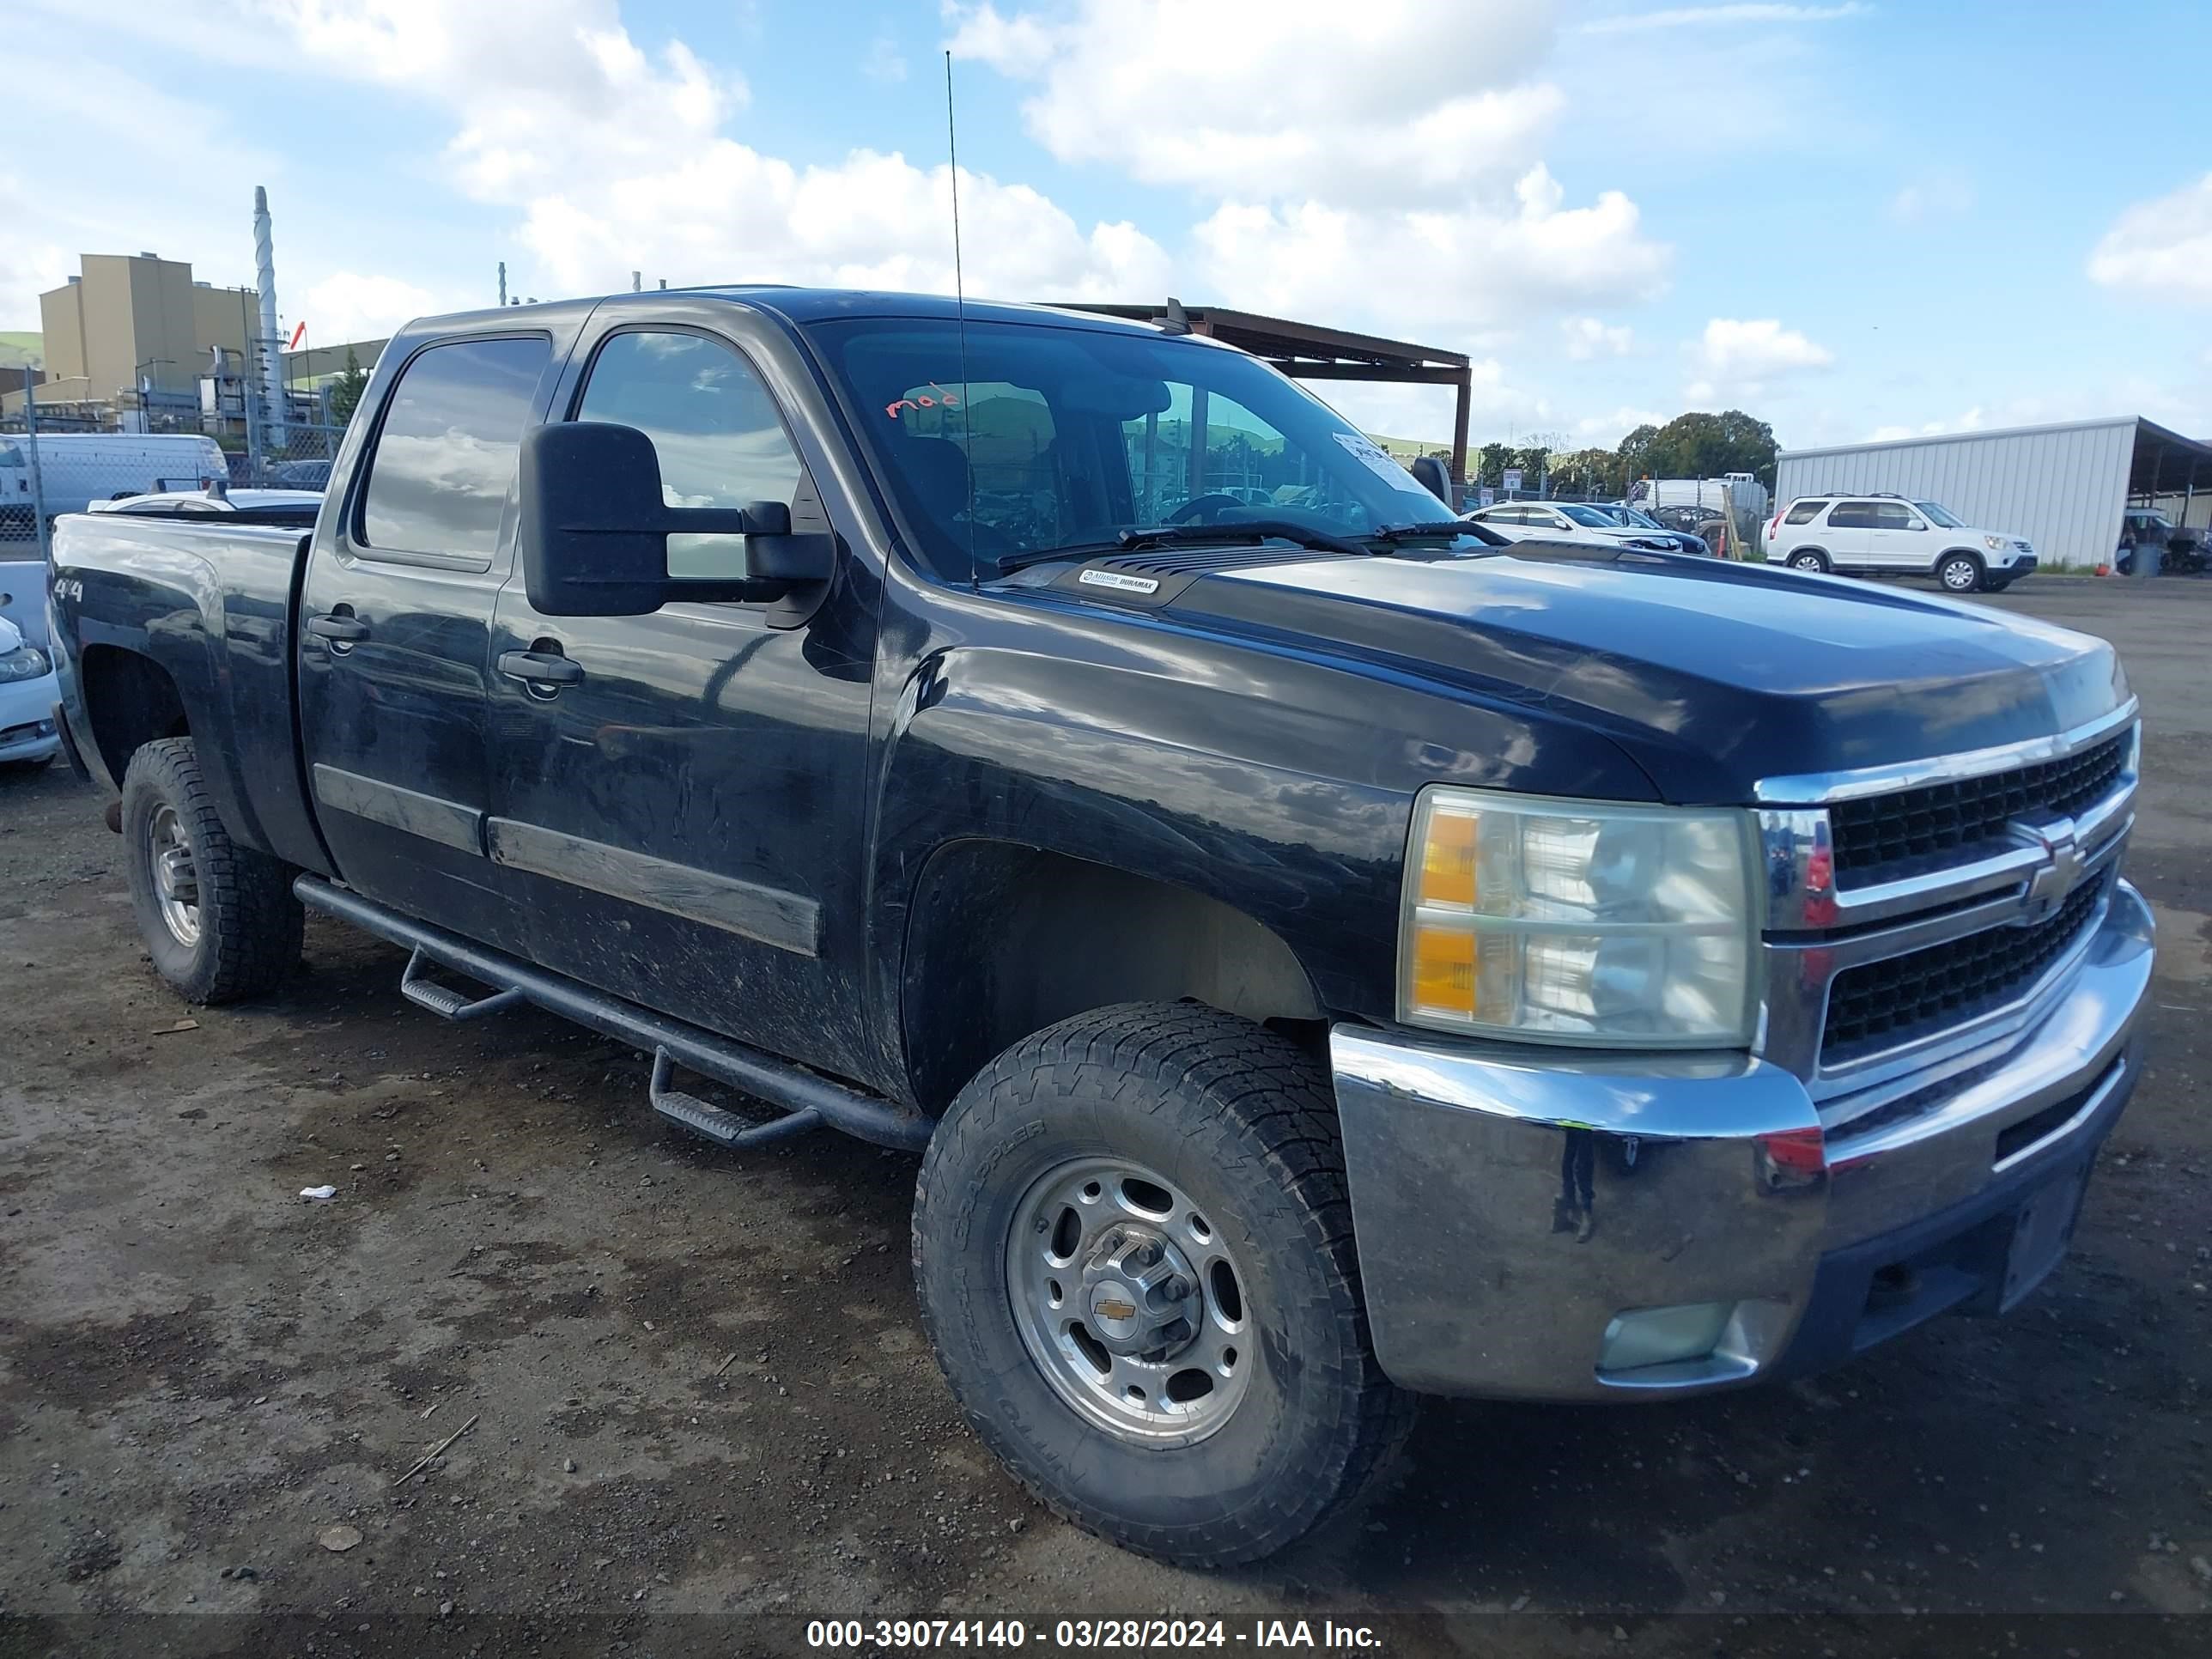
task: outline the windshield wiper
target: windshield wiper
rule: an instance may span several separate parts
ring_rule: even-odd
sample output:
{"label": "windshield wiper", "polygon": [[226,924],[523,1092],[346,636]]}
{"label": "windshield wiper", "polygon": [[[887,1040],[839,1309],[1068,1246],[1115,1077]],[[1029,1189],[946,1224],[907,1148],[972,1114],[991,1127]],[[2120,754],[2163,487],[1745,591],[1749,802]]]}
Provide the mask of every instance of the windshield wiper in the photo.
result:
{"label": "windshield wiper", "polygon": [[1067,544],[1064,546],[1020,550],[1000,556],[995,562],[1000,574],[1007,574],[1045,562],[1133,551],[1144,547],[1285,540],[1308,548],[1364,557],[1372,556],[1372,550],[1353,540],[1285,520],[1256,520],[1219,525],[1180,524],[1121,531],[1112,541]]}
{"label": "windshield wiper", "polygon": [[1510,539],[1486,526],[1469,520],[1454,520],[1382,526],[1364,533],[1365,539],[1389,544],[1434,537],[1467,537],[1491,546],[1510,545]]}

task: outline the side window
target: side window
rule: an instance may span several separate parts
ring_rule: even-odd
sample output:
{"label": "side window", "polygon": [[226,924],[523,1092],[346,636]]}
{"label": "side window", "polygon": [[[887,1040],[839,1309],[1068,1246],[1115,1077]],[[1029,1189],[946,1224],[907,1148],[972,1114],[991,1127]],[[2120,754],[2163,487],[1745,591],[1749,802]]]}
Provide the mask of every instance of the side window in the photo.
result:
{"label": "side window", "polygon": [[1790,508],[1784,522],[1792,526],[1801,526],[1810,523],[1826,505],[1825,501],[1798,501]]}
{"label": "side window", "polygon": [[[672,507],[736,508],[753,501],[793,502],[805,471],[770,396],[752,368],[729,345],[699,335],[665,331],[639,331],[613,335],[602,345],[593,362],[575,418],[629,426],[644,432],[653,441],[661,472],[664,504]],[[671,539],[669,574],[681,577],[743,575],[744,550],[738,538],[706,536]]]}
{"label": "side window", "polygon": [[1874,527],[1880,530],[1891,531],[1910,531],[1922,527],[1920,521],[1909,508],[1896,503],[1877,503],[1874,508]]}
{"label": "side window", "polygon": [[1831,528],[1870,528],[1874,526],[1875,504],[1869,501],[1844,501],[1837,504],[1827,520]]}
{"label": "side window", "polygon": [[361,541],[372,550],[460,556],[488,562],[496,549],[501,519],[519,466],[520,445],[551,348],[544,338],[496,338],[455,342],[427,349],[409,363],[390,398],[372,457],[361,511]]}

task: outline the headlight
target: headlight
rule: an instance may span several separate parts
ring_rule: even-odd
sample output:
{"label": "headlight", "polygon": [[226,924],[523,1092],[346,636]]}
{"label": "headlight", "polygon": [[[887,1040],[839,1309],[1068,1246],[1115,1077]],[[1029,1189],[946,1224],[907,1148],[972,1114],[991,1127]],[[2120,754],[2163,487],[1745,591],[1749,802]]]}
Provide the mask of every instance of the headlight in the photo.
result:
{"label": "headlight", "polygon": [[2003,538],[1993,535],[1984,535],[1982,538],[1986,548],[1991,551],[2002,550],[2006,544]]}
{"label": "headlight", "polygon": [[43,677],[50,672],[50,665],[45,654],[37,647],[25,645],[0,657],[0,684],[26,681]]}
{"label": "headlight", "polygon": [[1753,1015],[1752,945],[1757,926],[1749,816],[1735,811],[1640,806],[1502,794],[1432,786],[1419,796],[1413,816],[1401,913],[1398,1016],[1408,1024],[1507,1038],[1616,1047],[1734,1047],[1749,1042]]}

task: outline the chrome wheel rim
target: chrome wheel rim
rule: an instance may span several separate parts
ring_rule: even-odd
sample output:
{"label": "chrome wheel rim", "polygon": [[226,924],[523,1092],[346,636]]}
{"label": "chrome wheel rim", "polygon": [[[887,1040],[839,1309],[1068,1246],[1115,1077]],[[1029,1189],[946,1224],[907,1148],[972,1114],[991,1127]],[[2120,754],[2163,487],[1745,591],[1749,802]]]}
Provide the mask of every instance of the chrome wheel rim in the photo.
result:
{"label": "chrome wheel rim", "polygon": [[1222,1428],[1243,1399],[1255,1358],[1247,1279],[1212,1218],[1159,1174],[1124,1158],[1093,1157],[1063,1162],[1033,1182],[1017,1206],[1007,1246],[1007,1281],[1012,1316],[1024,1347],[1055,1393],[1083,1418],[1126,1442],[1162,1448],[1195,1443]]}
{"label": "chrome wheel rim", "polygon": [[149,819],[146,834],[148,862],[153,883],[156,907],[167,930],[179,944],[189,948],[197,945],[201,933],[199,885],[191,847],[175,809],[164,804]]}
{"label": "chrome wheel rim", "polygon": [[1822,563],[1816,556],[1800,556],[1792,561],[1795,567],[1802,570],[1819,572]]}
{"label": "chrome wheel rim", "polygon": [[1962,561],[1948,564],[1943,568],[1942,579],[1944,586],[1953,591],[1966,591],[1973,586],[1974,573],[1972,566]]}

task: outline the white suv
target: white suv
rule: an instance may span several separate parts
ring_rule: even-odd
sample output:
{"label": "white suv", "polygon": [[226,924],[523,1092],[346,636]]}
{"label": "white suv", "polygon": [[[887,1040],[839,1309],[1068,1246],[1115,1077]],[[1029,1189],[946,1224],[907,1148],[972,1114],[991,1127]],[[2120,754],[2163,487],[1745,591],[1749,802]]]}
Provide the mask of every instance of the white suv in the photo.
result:
{"label": "white suv", "polygon": [[1887,494],[1857,495],[1827,494],[1795,499],[1766,526],[1765,560],[1805,571],[1933,575],[1946,592],[1999,592],[2038,567],[2034,550],[2026,539],[1968,526],[1938,503]]}

